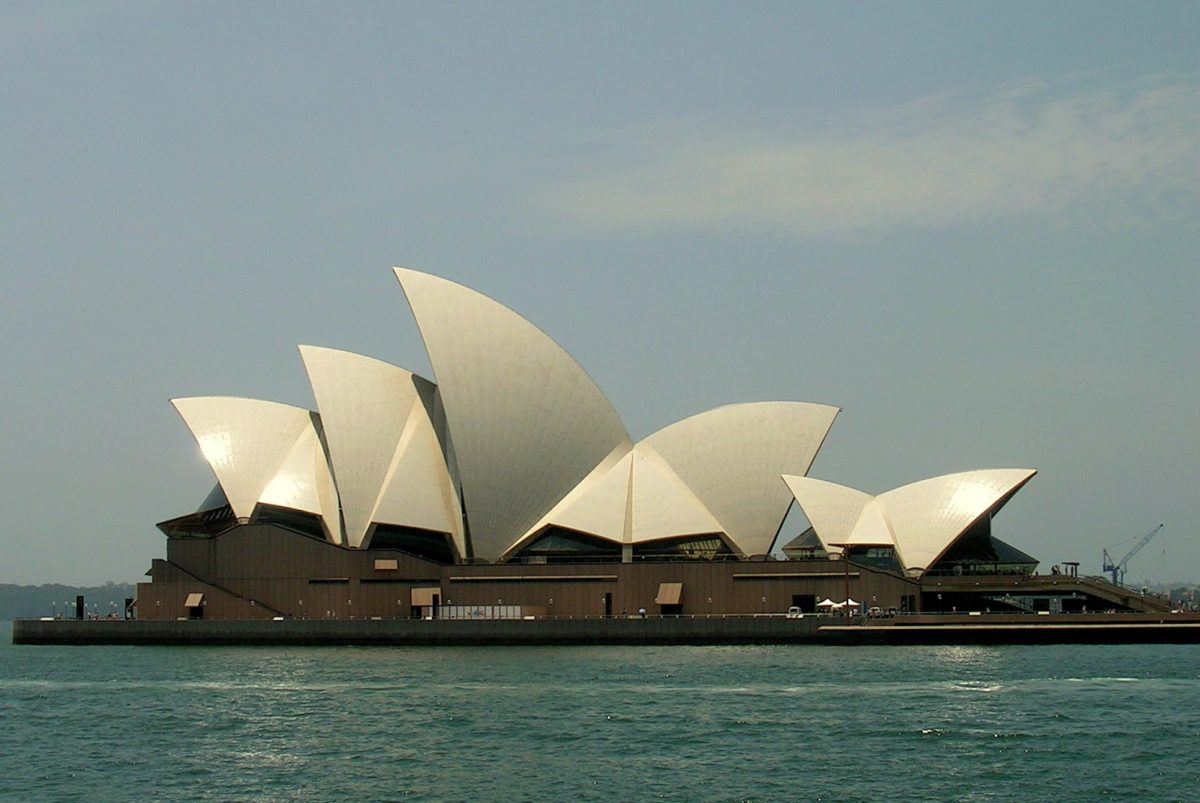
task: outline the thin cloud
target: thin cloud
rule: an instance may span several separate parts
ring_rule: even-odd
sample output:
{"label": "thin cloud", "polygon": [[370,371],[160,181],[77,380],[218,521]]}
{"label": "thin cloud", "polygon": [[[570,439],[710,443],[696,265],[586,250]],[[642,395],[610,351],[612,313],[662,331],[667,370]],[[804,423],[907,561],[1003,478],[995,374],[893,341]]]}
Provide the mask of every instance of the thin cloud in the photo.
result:
{"label": "thin cloud", "polygon": [[1122,225],[1138,221],[1193,218],[1200,195],[1200,85],[1183,81],[1160,79],[1108,90],[1067,93],[1047,84],[1009,88],[985,98],[940,95],[803,129],[729,132],[715,136],[633,137],[624,145],[638,165],[563,180],[541,192],[537,203],[574,226],[606,230],[733,226],[773,229],[800,237],[838,235],[906,228],[932,228],[1031,216],[1059,225],[1081,219],[1097,225]]}

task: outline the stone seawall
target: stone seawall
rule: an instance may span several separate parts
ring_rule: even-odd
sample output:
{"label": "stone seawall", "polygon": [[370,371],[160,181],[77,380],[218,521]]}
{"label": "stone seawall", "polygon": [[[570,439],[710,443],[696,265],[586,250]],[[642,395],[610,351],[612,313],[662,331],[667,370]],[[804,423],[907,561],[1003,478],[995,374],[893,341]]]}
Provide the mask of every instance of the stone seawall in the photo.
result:
{"label": "stone seawall", "polygon": [[1200,643],[1200,624],[1186,621],[1173,622],[1160,616],[1152,616],[1140,621],[1074,622],[1042,622],[1023,624],[960,624],[891,626],[829,626],[820,628],[818,638],[822,643],[845,645],[979,645],[1038,644]]}
{"label": "stone seawall", "polygon": [[493,645],[650,645],[691,644],[696,645],[816,643],[837,645],[1107,643],[1200,643],[1200,624],[1193,615],[1179,618],[1143,615],[1120,615],[1110,618],[1092,617],[1089,622],[1068,621],[1066,616],[1022,623],[998,622],[963,623],[961,619],[931,623],[938,617],[922,617],[920,624],[845,624],[828,617],[680,617],[502,620],[212,620],[201,621],[14,620],[12,634],[13,644],[104,645],[383,645],[404,646]]}
{"label": "stone seawall", "polygon": [[150,644],[400,645],[673,644],[718,644],[791,643],[815,640],[821,618],[790,619],[779,617],[650,618],[494,620],[210,620],[204,621],[14,620],[12,635],[14,644]]}

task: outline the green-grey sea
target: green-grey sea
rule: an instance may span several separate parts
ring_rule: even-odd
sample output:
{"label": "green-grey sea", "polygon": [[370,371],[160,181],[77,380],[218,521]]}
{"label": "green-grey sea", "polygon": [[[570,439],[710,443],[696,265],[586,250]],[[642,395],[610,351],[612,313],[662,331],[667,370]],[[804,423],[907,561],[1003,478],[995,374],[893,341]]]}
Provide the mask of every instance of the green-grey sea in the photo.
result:
{"label": "green-grey sea", "polygon": [[1192,800],[1200,798],[1200,646],[862,647],[815,646],[410,648],[152,647],[15,647],[6,623],[0,629],[0,798],[7,800],[149,801],[154,800],[604,800],[789,800],[871,801]]}

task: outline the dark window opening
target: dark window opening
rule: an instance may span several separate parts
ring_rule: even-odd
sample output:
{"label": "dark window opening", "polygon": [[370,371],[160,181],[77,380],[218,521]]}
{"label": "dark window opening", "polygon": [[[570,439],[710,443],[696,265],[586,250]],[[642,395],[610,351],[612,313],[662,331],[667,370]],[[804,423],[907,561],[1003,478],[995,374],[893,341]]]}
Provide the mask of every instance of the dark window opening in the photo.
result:
{"label": "dark window opening", "polygon": [[360,578],[359,583],[366,585],[370,584],[379,585],[395,585],[410,586],[415,583],[417,584],[428,583],[437,583],[440,581],[436,578],[431,579],[427,578]]}
{"label": "dark window opening", "polygon": [[785,556],[791,560],[806,560],[827,559],[829,554],[811,526],[802,533],[782,547]]}
{"label": "dark window opening", "polygon": [[369,540],[369,548],[373,550],[397,550],[433,562],[446,565],[455,563],[455,555],[447,533],[406,526],[386,524],[377,524]]}
{"label": "dark window opening", "polygon": [[513,558],[514,562],[533,563],[620,561],[622,545],[584,533],[550,525],[540,535]]}
{"label": "dark window opening", "polygon": [[928,570],[925,574],[939,576],[986,575],[1029,575],[1036,569],[1037,561],[1029,555],[991,535],[990,517],[984,516],[969,528]]}
{"label": "dark window opening", "polygon": [[211,538],[238,523],[230,505],[226,505],[183,516],[159,523],[157,527],[169,538]]}
{"label": "dark window opening", "polygon": [[818,602],[816,595],[807,594],[792,594],[792,607],[798,608],[801,613],[817,613],[816,603]]}
{"label": "dark window opening", "polygon": [[327,540],[324,527],[319,516],[298,510],[263,504],[259,504],[256,509],[251,519],[251,524],[270,525],[278,526],[323,541]]}
{"label": "dark window opening", "polygon": [[897,573],[903,573],[903,569],[896,556],[894,548],[887,546],[850,546],[849,551],[850,562]]}
{"label": "dark window opening", "polygon": [[667,561],[682,560],[728,560],[737,557],[718,534],[704,534],[652,541],[633,545],[633,560]]}

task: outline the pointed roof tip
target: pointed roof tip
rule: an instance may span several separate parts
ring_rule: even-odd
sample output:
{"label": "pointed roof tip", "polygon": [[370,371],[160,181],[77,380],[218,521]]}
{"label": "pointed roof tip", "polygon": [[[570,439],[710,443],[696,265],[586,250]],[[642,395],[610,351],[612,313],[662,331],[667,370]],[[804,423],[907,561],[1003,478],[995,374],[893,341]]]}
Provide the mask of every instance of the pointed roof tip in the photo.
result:
{"label": "pointed roof tip", "polygon": [[168,402],[178,409],[180,404],[201,403],[212,403],[220,401],[238,403],[244,402],[265,405],[272,405],[278,407],[304,409],[288,403],[254,397],[225,394],[208,394],[204,395],[173,397]]}
{"label": "pointed roof tip", "polygon": [[790,399],[768,399],[760,400],[731,402],[696,412],[667,424],[642,440],[646,440],[663,431],[675,426],[701,417],[736,414],[753,409],[774,408],[784,407],[791,408],[806,408],[814,412],[819,410],[831,415],[831,421],[841,412],[841,408],[827,403]]}
{"label": "pointed roof tip", "polygon": [[311,385],[313,365],[314,360],[323,357],[335,358],[345,364],[356,362],[360,365],[369,365],[398,372],[436,388],[436,382],[415,372],[386,360],[351,350],[331,347],[301,344],[297,346],[306,370],[309,375]]}
{"label": "pointed roof tip", "polygon": [[596,382],[560,343],[516,310],[478,290],[438,276],[397,266],[392,269],[403,289],[435,375],[462,485],[471,489],[465,496],[465,507],[472,523],[474,555],[496,560],[620,443],[630,439],[623,422]]}
{"label": "pointed roof tip", "polygon": [[[420,278],[432,276],[432,274],[425,273],[413,269],[400,266],[392,266],[393,275],[394,275],[401,287],[403,293],[407,297],[409,293],[409,283]],[[411,300],[409,300],[410,305],[411,307]]]}
{"label": "pointed roof tip", "polygon": [[[470,285],[427,271],[399,266],[393,266],[392,270],[406,296],[409,296],[410,308],[414,302],[410,295],[410,289],[420,292],[419,288],[436,288],[469,294],[501,307],[536,327],[520,313],[484,292]],[[548,338],[550,336],[539,328]]]}
{"label": "pointed roof tip", "polygon": [[307,344],[299,344],[297,347],[303,359],[307,362],[308,357],[320,355],[334,356],[340,358],[355,358],[406,370],[378,358],[358,352],[340,348]]}
{"label": "pointed roof tip", "polygon": [[401,266],[393,266],[392,269],[395,276],[403,288],[406,281],[410,280],[426,278],[431,279],[438,279],[442,281],[451,281],[435,274],[417,269]]}

